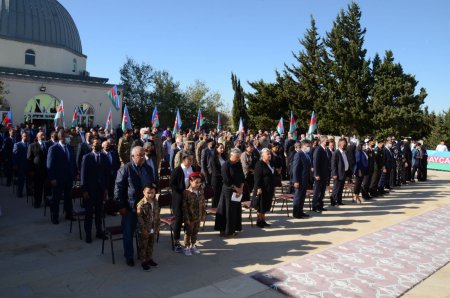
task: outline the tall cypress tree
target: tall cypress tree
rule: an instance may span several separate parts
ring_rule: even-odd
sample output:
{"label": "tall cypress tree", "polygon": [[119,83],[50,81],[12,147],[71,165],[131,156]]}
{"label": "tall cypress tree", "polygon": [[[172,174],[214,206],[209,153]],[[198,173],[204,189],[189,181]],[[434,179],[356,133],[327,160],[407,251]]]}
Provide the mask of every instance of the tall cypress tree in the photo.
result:
{"label": "tall cypress tree", "polygon": [[245,126],[248,124],[248,119],[247,110],[244,91],[239,80],[236,75],[232,73],[231,75],[232,87],[234,91],[233,105],[232,110],[232,119],[234,127],[237,131],[239,124],[240,118],[242,118]]}
{"label": "tall cypress tree", "polygon": [[367,50],[363,47],[366,30],[360,25],[361,11],[358,5],[353,2],[348,7],[347,11],[341,10],[333,24],[331,31],[327,33],[327,37],[324,42],[327,47],[330,58],[330,75],[333,80],[328,81],[327,89],[333,91],[333,98],[329,98],[328,106],[333,108],[333,114],[323,115],[325,117],[334,117],[340,121],[339,126],[340,133],[363,135],[369,127],[368,126],[367,101],[370,88],[371,79],[369,66],[370,62],[365,59]]}
{"label": "tall cypress tree", "polygon": [[285,64],[285,80],[283,86],[289,99],[290,109],[292,109],[299,122],[306,125],[309,120],[312,111],[318,109],[325,96],[323,87],[324,83],[324,60],[323,62],[324,47],[318,32],[314,18],[311,15],[310,28],[306,30],[303,38],[299,42],[303,48],[298,54],[294,53],[293,54],[297,64],[289,66]]}

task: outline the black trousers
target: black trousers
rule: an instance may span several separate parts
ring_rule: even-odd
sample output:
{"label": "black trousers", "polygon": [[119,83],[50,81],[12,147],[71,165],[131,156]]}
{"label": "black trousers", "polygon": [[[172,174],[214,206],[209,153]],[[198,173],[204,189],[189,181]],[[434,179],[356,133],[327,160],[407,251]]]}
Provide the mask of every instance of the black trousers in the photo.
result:
{"label": "black trousers", "polygon": [[369,174],[364,176],[362,184],[362,195],[365,199],[369,197],[370,181],[371,183],[372,174]]}
{"label": "black trousers", "polygon": [[102,226],[102,213],[103,203],[102,205],[103,200],[102,195],[98,195],[96,191],[96,193],[89,193],[89,199],[84,201],[84,205],[86,213],[84,224],[85,232],[87,238],[91,237],[92,226],[93,220],[93,216],[95,216],[95,222],[96,230],[97,234],[101,234],[103,229]]}
{"label": "black trousers", "polygon": [[32,178],[34,186],[34,207],[38,209],[41,205],[43,196],[44,189],[44,185],[46,180],[45,173],[39,172],[35,172],[35,174],[33,178]]}
{"label": "black trousers", "polygon": [[174,234],[174,238],[175,242],[180,240],[181,229],[184,221],[182,203],[182,196],[178,197],[177,195],[174,199],[173,197],[172,206],[172,211],[175,218],[174,231],[173,229]]}
{"label": "black trousers", "polygon": [[12,181],[13,169],[12,162],[10,161],[5,161],[4,167],[4,171],[6,178],[6,186],[10,186]]}
{"label": "black trousers", "polygon": [[364,181],[365,176],[361,176],[355,175],[354,192],[354,194],[359,196],[360,192],[361,193],[363,181]]}
{"label": "black trousers", "polygon": [[[417,166],[413,166],[412,169],[411,176],[411,180],[412,182],[415,178],[417,170],[418,171],[420,171],[420,167]],[[420,174],[421,173],[418,173],[418,177]]]}
{"label": "black trousers", "polygon": [[57,220],[59,217],[59,203],[63,195],[64,201],[64,210],[67,217],[71,217],[73,209],[72,198],[72,181],[63,184],[57,182],[57,184],[52,190],[53,193],[51,205],[51,214],[52,220]]}
{"label": "black trousers", "polygon": [[303,213],[303,209],[306,196],[307,186],[308,185],[301,185],[297,190],[296,188],[294,192],[293,207],[293,215],[294,217],[298,217]]}
{"label": "black trousers", "polygon": [[313,209],[318,209],[323,208],[323,200],[325,193],[327,185],[328,178],[326,179],[315,180],[314,183],[313,190],[314,188],[313,205]]}
{"label": "black trousers", "polygon": [[336,179],[335,178],[334,183],[333,190],[331,196],[331,204],[334,205],[337,203],[342,203],[342,198],[345,181],[345,179],[342,180]]}

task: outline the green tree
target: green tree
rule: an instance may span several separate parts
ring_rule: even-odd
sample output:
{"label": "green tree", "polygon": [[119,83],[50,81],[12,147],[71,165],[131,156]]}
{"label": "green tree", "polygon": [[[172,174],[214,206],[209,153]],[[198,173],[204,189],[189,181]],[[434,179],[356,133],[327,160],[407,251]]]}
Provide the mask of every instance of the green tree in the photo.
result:
{"label": "green tree", "polygon": [[426,95],[426,91],[422,88],[418,94],[414,94],[418,83],[411,74],[405,74],[402,67],[399,63],[395,63],[392,51],[387,50],[382,62],[377,54],[373,63],[373,77],[374,83],[370,93],[371,100],[369,110],[373,116],[372,121],[372,126],[375,130],[374,133],[378,136],[385,137],[393,135],[396,136],[410,136],[416,138],[420,138],[429,134],[429,125],[426,129],[426,119],[424,111],[422,108]]}
{"label": "green tree", "polygon": [[367,110],[368,98],[371,82],[371,76],[369,66],[371,62],[365,59],[367,50],[363,46],[366,29],[362,27],[360,22],[361,16],[361,11],[358,5],[354,2],[348,5],[347,11],[341,10],[333,24],[331,31],[327,33],[327,37],[324,41],[330,57],[329,64],[329,74],[333,80],[328,80],[326,88],[331,91],[328,95],[328,108],[333,110],[333,114],[321,115],[321,117],[333,117],[339,121],[338,128],[340,133],[362,135],[368,130],[367,123],[368,117]]}
{"label": "green tree", "polygon": [[450,143],[450,108],[447,111],[437,114],[432,113],[430,119],[434,119],[430,135],[426,143],[427,143],[429,149],[434,150],[442,139],[448,147]]}
{"label": "green tree", "polygon": [[151,115],[153,107],[155,104],[151,97],[150,90],[153,84],[155,72],[152,66],[146,63],[139,64],[131,58],[127,57],[126,61],[120,70],[121,80],[121,84],[123,87],[123,103],[126,104],[130,114],[132,124],[141,127],[149,125]]}
{"label": "green tree", "polygon": [[237,131],[239,124],[240,118],[242,118],[245,127],[247,126],[248,122],[247,107],[245,98],[245,94],[240,81],[235,74],[232,73],[231,76],[232,86],[234,93],[232,112],[232,119],[234,127]]}

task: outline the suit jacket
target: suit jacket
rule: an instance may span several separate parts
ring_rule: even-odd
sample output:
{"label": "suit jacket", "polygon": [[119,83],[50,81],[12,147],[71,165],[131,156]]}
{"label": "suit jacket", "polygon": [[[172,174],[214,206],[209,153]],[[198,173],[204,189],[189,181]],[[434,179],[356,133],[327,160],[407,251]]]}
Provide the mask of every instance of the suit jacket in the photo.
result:
{"label": "suit jacket", "polygon": [[111,172],[110,164],[108,158],[104,153],[100,153],[100,162],[98,163],[96,159],[96,154],[92,152],[85,155],[82,160],[80,173],[81,175],[81,186],[82,190],[88,192],[92,196],[96,196],[92,199],[99,199],[108,187],[109,179],[108,179]]}
{"label": "suit jacket", "polygon": [[48,150],[46,142],[42,142],[42,146],[38,143],[40,142],[35,142],[28,147],[27,158],[29,162],[29,165],[30,169],[38,174],[43,175],[41,174],[46,174],[46,166],[47,154]]}
{"label": "suit jacket", "polygon": [[103,152],[106,156],[109,163],[110,167],[111,174],[115,177],[116,177],[117,173],[120,168],[121,165],[119,156],[117,151],[112,149],[113,150],[110,150],[109,154],[111,158],[111,162],[110,160],[107,153]]}
{"label": "suit jacket", "polygon": [[331,171],[331,176],[337,176],[337,180],[344,180],[347,176],[347,174],[350,169],[350,163],[347,161],[349,163],[349,167],[346,172],[345,167],[345,165],[342,153],[341,154],[340,150],[335,150],[332,156]]}
{"label": "suit jacket", "polygon": [[306,154],[302,151],[298,151],[294,156],[291,168],[292,168],[292,181],[293,183],[297,182],[299,183],[301,188],[306,188],[308,185],[310,180],[311,168],[311,161],[309,155]]}
{"label": "suit jacket", "polygon": [[[138,169],[132,161],[119,168],[115,184],[114,195],[115,200],[119,202],[119,208],[126,208],[129,210],[135,210],[137,204],[143,195],[142,193],[144,185],[142,183],[141,178],[139,174]],[[155,183],[155,178],[153,174],[153,170],[148,165],[144,163],[141,168],[141,171],[145,171],[145,175],[146,175],[148,179],[147,183]]]}
{"label": "suit jacket", "polygon": [[181,204],[183,197],[183,192],[186,188],[184,172],[181,166],[181,165],[177,167],[172,171],[170,181],[170,185],[172,192],[173,206],[176,206],[176,204]]}
{"label": "suit jacket", "polygon": [[85,142],[78,145],[76,159],[76,164],[78,172],[82,171],[81,170],[81,166],[82,160],[84,156],[85,155],[91,152],[92,152],[92,146],[89,144]]}
{"label": "suit jacket", "polygon": [[329,161],[328,156],[326,151],[322,146],[318,146],[314,151],[313,159],[314,175],[315,176],[320,176],[321,181],[322,180],[327,180],[329,176]]}
{"label": "suit jacket", "polygon": [[28,166],[27,156],[28,148],[29,144],[21,141],[14,144],[13,149],[13,165],[18,167],[21,171],[26,171]]}
{"label": "suit jacket", "polygon": [[144,141],[141,139],[139,138],[135,140],[132,143],[131,148],[133,148],[137,146],[143,147],[144,145]]}
{"label": "suit jacket", "polygon": [[358,176],[359,171],[361,171],[363,176],[369,174],[369,156],[366,157],[366,154],[361,150],[356,150],[355,157],[354,175]]}
{"label": "suit jacket", "polygon": [[386,147],[383,147],[384,156],[385,164],[385,165],[388,170],[391,170],[393,168],[394,162],[394,158],[392,153],[390,149]]}
{"label": "suit jacket", "polygon": [[69,153],[69,159],[67,156],[63,148],[59,143],[56,143],[48,149],[47,162],[47,171],[49,180],[56,180],[58,184],[64,184],[62,185],[72,184],[77,172],[75,160],[75,155],[73,149],[70,145],[66,145]]}
{"label": "suit jacket", "polygon": [[13,149],[15,141],[14,139],[10,137],[6,137],[3,143],[2,150],[2,154],[5,161],[6,162],[12,162],[13,154]]}
{"label": "suit jacket", "polygon": [[208,164],[209,160],[213,154],[212,150],[209,148],[207,147],[203,149],[201,153],[201,171],[204,173],[208,173]]}

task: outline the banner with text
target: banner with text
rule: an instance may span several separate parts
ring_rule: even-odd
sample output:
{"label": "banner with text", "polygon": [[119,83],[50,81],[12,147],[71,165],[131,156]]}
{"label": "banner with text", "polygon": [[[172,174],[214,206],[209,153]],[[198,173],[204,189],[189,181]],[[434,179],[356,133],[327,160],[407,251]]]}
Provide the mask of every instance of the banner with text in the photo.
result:
{"label": "banner with text", "polygon": [[428,164],[427,168],[437,170],[450,171],[450,152],[443,152],[431,150],[427,150],[428,156]]}

